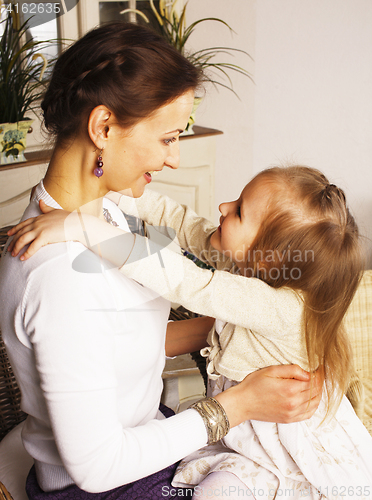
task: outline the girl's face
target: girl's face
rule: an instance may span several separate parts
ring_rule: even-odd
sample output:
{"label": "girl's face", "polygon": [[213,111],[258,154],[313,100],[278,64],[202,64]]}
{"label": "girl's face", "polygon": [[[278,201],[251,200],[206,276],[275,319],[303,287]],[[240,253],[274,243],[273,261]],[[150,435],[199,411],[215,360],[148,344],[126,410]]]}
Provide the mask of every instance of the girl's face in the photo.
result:
{"label": "girl's face", "polygon": [[213,247],[234,261],[238,266],[242,274],[244,274],[249,250],[257,234],[266,212],[269,205],[270,195],[270,185],[261,180],[252,180],[243,190],[240,196],[237,200],[230,202],[222,203],[219,207],[221,214],[220,221],[220,225],[211,238],[211,243]]}
{"label": "girl's face", "polygon": [[194,92],[190,90],[172,102],[158,109],[149,117],[141,121],[128,131],[124,131],[119,125],[111,127],[111,141],[103,153],[104,168],[106,185],[107,190],[120,191],[129,190],[126,194],[139,198],[143,193],[145,186],[150,183],[155,172],[159,172],[165,167],[176,169],[179,164],[179,135],[185,128],[192,110],[194,96]]}

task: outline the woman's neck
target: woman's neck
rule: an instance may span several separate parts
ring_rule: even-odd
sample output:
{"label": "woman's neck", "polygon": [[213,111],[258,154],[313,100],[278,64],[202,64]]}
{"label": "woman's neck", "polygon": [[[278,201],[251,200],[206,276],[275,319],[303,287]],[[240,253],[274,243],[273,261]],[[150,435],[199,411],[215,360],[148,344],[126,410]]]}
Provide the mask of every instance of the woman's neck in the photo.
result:
{"label": "woman's neck", "polygon": [[94,149],[94,145],[75,139],[71,145],[62,147],[57,144],[54,150],[44,181],[44,187],[49,194],[64,210],[73,211],[79,208],[82,211],[97,216],[101,216],[102,212],[102,198],[108,193],[100,179],[94,176],[93,171],[97,158],[97,154]]}

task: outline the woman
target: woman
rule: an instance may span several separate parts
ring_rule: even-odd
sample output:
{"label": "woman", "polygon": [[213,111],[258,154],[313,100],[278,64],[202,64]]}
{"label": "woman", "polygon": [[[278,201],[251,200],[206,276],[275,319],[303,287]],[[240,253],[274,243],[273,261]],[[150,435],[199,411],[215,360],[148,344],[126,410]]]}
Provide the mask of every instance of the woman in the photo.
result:
{"label": "woman", "polygon": [[[201,410],[191,409],[166,419],[159,409],[165,354],[172,356],[198,349],[206,345],[206,336],[212,323],[210,317],[167,325],[170,304],[151,291],[124,277],[115,269],[103,266],[97,257],[85,253],[76,272],[73,263],[85,251],[81,244],[71,242],[47,246],[25,263],[4,254],[0,276],[1,328],[22,393],[22,407],[29,415],[23,431],[24,445],[36,462],[26,483],[29,499],[83,498],[154,499],[170,495],[175,498],[187,496],[182,490],[169,491],[176,462],[189,453],[226,434],[229,429],[247,419],[288,422],[309,418],[318,406],[320,389],[310,392],[309,374],[295,366],[268,368],[252,374],[238,385],[205,402]],[[157,35],[137,25],[111,23],[90,32],[68,49],[58,60],[42,106],[46,128],[55,135],[55,147],[45,179],[37,187],[24,218],[41,214],[38,203],[41,199],[51,207],[72,211],[76,209],[105,219],[123,229],[128,228],[122,212],[104,196],[110,191],[130,189],[135,197],[140,197],[153,172],[166,167],[177,168],[179,159],[179,135],[185,127],[192,107],[194,92],[200,81],[199,71]]]}

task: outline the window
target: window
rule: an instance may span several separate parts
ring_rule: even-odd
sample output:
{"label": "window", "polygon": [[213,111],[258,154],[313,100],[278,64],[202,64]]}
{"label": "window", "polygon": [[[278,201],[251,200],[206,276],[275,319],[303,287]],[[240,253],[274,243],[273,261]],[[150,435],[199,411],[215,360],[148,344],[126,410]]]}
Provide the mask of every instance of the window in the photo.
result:
{"label": "window", "polygon": [[[139,24],[146,25],[147,23],[145,19],[139,15],[133,12],[128,12],[122,15],[122,12],[128,9],[134,10],[135,9],[141,11],[149,20],[151,26],[155,29],[159,28],[155,15],[152,10],[148,0],[125,0],[123,1],[99,1],[99,22],[100,24],[111,21],[118,21],[135,22]],[[159,0],[154,0],[155,9],[159,9]]]}
{"label": "window", "polygon": [[[1,19],[3,19],[11,12],[16,18],[18,22],[18,27],[27,21],[28,25],[26,36],[27,41],[32,39],[36,41],[55,40],[59,37],[59,17],[65,13],[65,6],[60,2],[38,0],[33,2],[22,0],[14,1],[3,3],[1,6]],[[48,60],[57,56],[59,51],[59,46],[56,42],[40,48],[39,52],[43,54]]]}

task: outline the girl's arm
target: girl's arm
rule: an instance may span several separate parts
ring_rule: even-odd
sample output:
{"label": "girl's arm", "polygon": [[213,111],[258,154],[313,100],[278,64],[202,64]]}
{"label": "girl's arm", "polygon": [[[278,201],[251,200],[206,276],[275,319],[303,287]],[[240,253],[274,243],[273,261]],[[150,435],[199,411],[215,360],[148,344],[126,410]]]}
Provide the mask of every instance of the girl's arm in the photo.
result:
{"label": "girl's arm", "polygon": [[217,230],[213,223],[206,219],[197,215],[194,211],[185,205],[178,204],[175,200],[146,188],[144,194],[139,198],[133,198],[117,193],[112,192],[108,193],[107,197],[116,204],[124,213],[138,217],[153,226],[164,226],[173,229],[176,233],[180,246],[194,255],[204,262],[218,269],[230,270],[234,264],[231,260],[215,249],[210,244],[210,237]]}
{"label": "girl's arm", "polygon": [[[217,396],[227,413],[231,427],[249,419],[285,423],[301,421],[311,417],[317,408],[321,397],[323,379],[321,374],[316,375],[315,380],[310,384],[310,374],[296,365],[266,367],[250,374],[240,383]],[[25,244],[31,243],[27,250],[23,255],[25,260],[32,256],[39,248],[49,243],[65,241],[66,237],[64,225],[68,213],[61,210],[52,210],[40,201],[40,207],[43,211],[52,213],[25,221],[16,226],[8,234],[16,234],[8,248],[14,255],[18,254]],[[104,229],[112,235],[122,237],[124,233],[116,228],[91,216],[87,216],[92,226],[96,224],[105,224]],[[206,286],[213,276],[211,272],[199,269],[189,260],[173,253],[172,257],[180,259],[194,270],[199,270],[205,277],[208,272],[209,281],[205,280]],[[229,297],[228,288],[222,286],[219,293],[212,299],[223,305],[224,296]],[[244,278],[215,271],[216,276],[227,276],[229,280],[237,278],[243,279],[247,282],[258,282],[258,280],[248,280]],[[80,229],[77,234],[87,245],[86,234]],[[160,266],[163,277],[165,269]],[[219,313],[210,316],[220,316],[219,311],[213,311]],[[156,253],[157,263],[159,263],[159,257]],[[87,223],[85,230],[91,226]],[[188,299],[192,303],[192,297]]]}
{"label": "girl's arm", "polygon": [[298,297],[291,291],[284,289],[274,289],[258,279],[247,278],[222,271],[212,271],[197,267],[193,262],[161,245],[138,235],[135,236],[90,215],[73,213],[53,209],[46,215],[25,221],[14,228],[10,234],[21,228],[8,248],[15,256],[25,244],[32,242],[21,258],[27,259],[39,248],[49,243],[70,240],[79,241],[100,256],[118,266],[123,274],[154,290],[160,295],[173,302],[179,303],[188,309],[196,313],[220,319],[224,321],[260,332],[267,336],[268,332],[276,336],[281,336],[282,332],[278,330],[279,325],[285,326],[286,321],[293,321],[290,317],[283,317],[283,310],[290,310],[289,304],[293,301],[293,311],[298,310]]}
{"label": "girl's arm", "polygon": [[13,237],[7,248],[8,253],[17,256],[23,248],[29,245],[21,255],[19,260],[27,260],[41,248],[49,244],[68,241],[74,241],[79,242],[103,258],[118,266],[127,260],[133,248],[135,237],[132,233],[124,231],[96,217],[84,213],[67,211],[50,207],[41,199],[38,205],[44,214],[21,221],[6,233]]}
{"label": "girl's arm", "polygon": [[254,278],[248,278],[223,271],[202,269],[185,257],[153,243],[149,247],[146,238],[136,235],[136,240],[131,254],[127,260],[120,268],[120,272],[132,279],[155,291],[168,300],[181,304],[188,309],[196,313],[220,319],[220,320],[252,330],[267,337],[271,336],[282,337],[286,332],[286,325],[296,323],[301,310],[299,306],[300,299],[294,291],[285,288],[275,289],[258,279]]}

